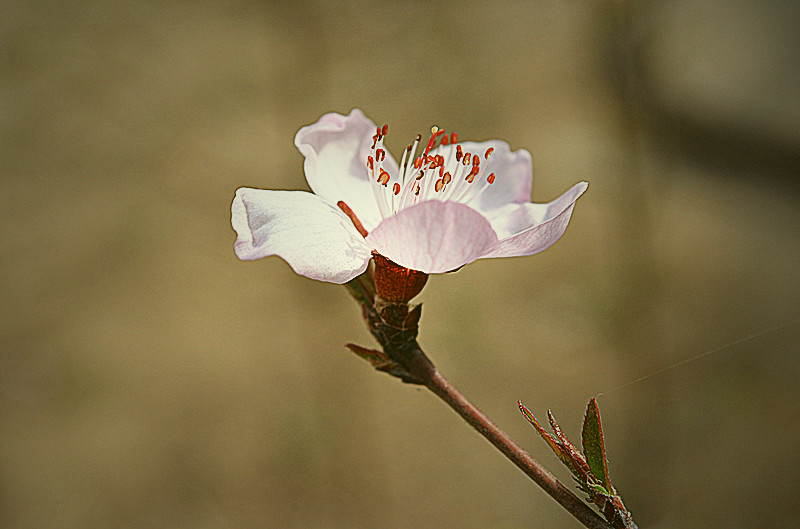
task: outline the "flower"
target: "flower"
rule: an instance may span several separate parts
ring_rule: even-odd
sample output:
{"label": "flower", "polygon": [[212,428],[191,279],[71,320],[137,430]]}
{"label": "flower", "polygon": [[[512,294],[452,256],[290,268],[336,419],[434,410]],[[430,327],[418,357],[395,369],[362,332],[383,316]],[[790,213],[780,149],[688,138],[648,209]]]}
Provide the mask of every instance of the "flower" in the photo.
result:
{"label": "flower", "polygon": [[234,250],[240,259],[251,260],[273,255],[281,256],[299,274],[325,282],[346,283],[365,271],[374,252],[403,267],[428,274],[452,271],[480,258],[523,256],[541,252],[556,242],[566,230],[575,202],[587,188],[587,182],[578,183],[557,199],[547,204],[531,204],[532,160],[527,150],[512,151],[507,143],[498,140],[459,143],[456,135],[434,128],[424,149],[420,137],[405,149],[399,165],[382,146],[387,127],[378,127],[356,108],[349,115],[325,114],[314,124],[299,129],[294,143],[305,157],[304,170],[312,192],[238,188],[232,206],[232,225],[237,234]]}

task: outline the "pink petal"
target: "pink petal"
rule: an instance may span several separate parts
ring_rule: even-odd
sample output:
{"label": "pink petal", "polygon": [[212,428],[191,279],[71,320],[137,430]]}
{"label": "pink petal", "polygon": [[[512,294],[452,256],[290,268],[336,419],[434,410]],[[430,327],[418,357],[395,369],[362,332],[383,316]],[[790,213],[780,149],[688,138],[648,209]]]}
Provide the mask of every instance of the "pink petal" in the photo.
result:
{"label": "pink petal", "polygon": [[[526,203],[530,201],[533,175],[532,157],[528,151],[522,149],[512,152],[508,143],[500,140],[491,140],[483,142],[466,142],[460,143],[464,151],[479,155],[481,159],[482,175],[484,179],[493,171],[496,176],[495,182],[487,187],[485,191],[468,204],[481,213],[486,213],[510,203]],[[488,148],[495,149],[487,160],[483,158]]]}
{"label": "pink petal", "polygon": [[[366,161],[377,126],[358,109],[354,109],[346,116],[335,113],[324,114],[316,123],[300,129],[295,138],[295,145],[305,157],[304,168],[307,181],[313,192],[334,205],[341,200],[347,203],[368,230],[377,225],[381,218],[368,178]],[[384,164],[387,171],[397,175],[397,164],[388,152]]]}
{"label": "pink petal", "polygon": [[485,257],[505,257],[531,255],[547,249],[563,235],[569,222],[575,202],[586,190],[588,183],[582,182],[573,187],[557,199],[547,204],[529,204],[510,205],[498,211],[496,216],[491,219],[492,225],[501,238],[499,247]]}
{"label": "pink petal", "polygon": [[429,200],[403,210],[396,215],[386,219],[371,232],[366,239],[379,253],[404,267],[428,273],[441,273],[454,270],[483,256],[497,248],[498,240],[488,221],[472,208],[460,203]]}
{"label": "pink petal", "polygon": [[234,250],[240,259],[247,260],[259,259],[271,255],[279,255],[299,274],[313,279],[342,284],[365,271],[371,256],[371,251],[348,217],[337,208],[310,193],[299,191],[277,191],[241,188],[236,193],[232,206],[232,225],[237,234]]}

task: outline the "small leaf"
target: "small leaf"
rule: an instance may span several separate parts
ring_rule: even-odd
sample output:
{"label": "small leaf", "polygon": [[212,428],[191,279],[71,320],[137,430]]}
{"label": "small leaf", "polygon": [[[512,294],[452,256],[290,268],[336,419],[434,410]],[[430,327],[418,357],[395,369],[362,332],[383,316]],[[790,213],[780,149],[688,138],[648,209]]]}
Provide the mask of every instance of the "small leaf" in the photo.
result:
{"label": "small leaf", "polygon": [[410,309],[403,323],[403,328],[408,329],[417,328],[421,315],[422,304],[420,303],[410,308]]}
{"label": "small leaf", "polygon": [[421,380],[411,374],[398,363],[393,360],[383,352],[373,349],[365,348],[355,344],[349,343],[345,345],[349,350],[361,358],[369,362],[376,370],[381,371],[400,379],[406,383],[419,385],[424,384],[424,380]]}
{"label": "small leaf", "polygon": [[614,496],[608,492],[602,485],[595,483],[593,484],[589,484],[588,487],[591,491],[604,497],[605,498],[609,498]]}
{"label": "small leaf", "polygon": [[369,362],[374,367],[377,369],[381,369],[393,363],[386,354],[380,351],[363,347],[349,342],[346,346],[349,350],[361,358]]}
{"label": "small leaf", "polygon": [[556,421],[550,410],[548,410],[548,419],[554,433],[570,456],[574,463],[576,470],[576,475],[580,478],[583,483],[587,484],[593,479],[591,470],[583,454],[575,446],[564,433]]}
{"label": "small leaf", "polygon": [[584,420],[582,434],[583,449],[587,461],[592,473],[607,492],[611,495],[615,494],[614,489],[610,481],[602,428],[599,410],[596,399],[592,398],[589,402]]}
{"label": "small leaf", "polygon": [[525,417],[534,427],[542,438],[548,445],[558,458],[573,474],[581,485],[585,485],[585,479],[586,473],[581,471],[573,456],[561,443],[550,435],[540,424],[531,411],[518,400],[518,405],[522,413]]}

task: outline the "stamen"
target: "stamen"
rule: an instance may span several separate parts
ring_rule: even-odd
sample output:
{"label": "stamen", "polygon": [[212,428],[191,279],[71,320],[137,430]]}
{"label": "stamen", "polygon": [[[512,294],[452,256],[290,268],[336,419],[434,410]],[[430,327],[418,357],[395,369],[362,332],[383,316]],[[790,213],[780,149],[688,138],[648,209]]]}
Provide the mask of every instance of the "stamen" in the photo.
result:
{"label": "stamen", "polygon": [[458,135],[454,132],[449,134],[435,126],[431,128],[431,134],[423,151],[417,155],[422,136],[418,135],[413,143],[404,149],[396,175],[388,173],[383,167],[387,154],[383,142],[388,130],[388,124],[375,129],[371,151],[366,162],[369,178],[381,216],[386,218],[422,201],[433,199],[445,201],[469,202],[482,193],[496,178],[494,172],[484,178],[481,163],[487,161],[494,151],[494,147],[489,147],[481,154],[467,151],[458,143]]}
{"label": "stamen", "polygon": [[490,173],[485,182],[480,185],[476,183],[467,187],[464,193],[453,199],[463,203],[468,203],[481,194],[495,181],[495,173]]}
{"label": "stamen", "polygon": [[416,178],[410,179],[404,184],[405,186],[402,190],[401,195],[398,202],[398,210],[401,210],[408,206],[413,199],[411,198],[415,191],[419,189],[419,185]]}
{"label": "stamen", "polygon": [[385,170],[381,169],[378,177],[377,180],[381,185],[386,186],[387,186],[390,179],[390,176]]}
{"label": "stamen", "polygon": [[404,151],[399,166],[400,178],[401,182],[405,182],[407,178],[407,172],[408,158],[412,148],[409,144]]}
{"label": "stamen", "polygon": [[403,182],[407,179],[409,174],[408,163],[413,159],[419,144],[421,140],[421,135],[418,134],[413,144],[414,145],[409,146],[408,152],[408,156],[406,157],[405,164],[403,164],[402,175],[403,173]]}
{"label": "stamen", "polygon": [[358,232],[365,238],[366,238],[368,234],[367,230],[363,226],[363,225],[349,206],[343,201],[337,202],[337,206],[348,216]]}

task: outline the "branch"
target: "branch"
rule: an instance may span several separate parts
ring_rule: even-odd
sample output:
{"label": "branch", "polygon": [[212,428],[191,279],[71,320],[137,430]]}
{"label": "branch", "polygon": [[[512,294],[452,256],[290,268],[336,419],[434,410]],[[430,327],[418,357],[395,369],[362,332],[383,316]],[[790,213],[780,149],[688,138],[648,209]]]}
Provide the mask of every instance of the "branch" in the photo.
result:
{"label": "branch", "polygon": [[441,375],[416,342],[421,306],[410,307],[405,303],[388,303],[376,296],[374,305],[362,304],[365,319],[372,334],[382,346],[383,351],[368,349],[352,344],[346,345],[350,350],[373,365],[377,369],[388,373],[408,383],[425,386],[446,403],[511,461],[586,527],[590,529],[614,529],[585,503],[518,445]]}
{"label": "branch", "polygon": [[592,529],[614,529],[537,461],[511,439],[509,435],[497,426],[436,370],[430,378],[425,382],[425,386],[445,402],[521,470],[586,527]]}

